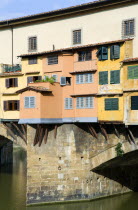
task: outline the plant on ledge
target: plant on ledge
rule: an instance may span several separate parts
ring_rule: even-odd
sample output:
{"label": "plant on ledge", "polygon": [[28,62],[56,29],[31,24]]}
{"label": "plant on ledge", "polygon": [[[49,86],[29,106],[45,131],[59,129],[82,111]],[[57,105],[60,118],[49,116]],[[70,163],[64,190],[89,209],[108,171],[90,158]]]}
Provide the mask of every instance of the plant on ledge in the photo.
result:
{"label": "plant on ledge", "polygon": [[53,77],[50,77],[46,76],[45,79],[41,80],[37,80],[34,82],[48,82],[52,84],[56,81],[55,80]]}
{"label": "plant on ledge", "polygon": [[119,156],[123,156],[124,152],[122,149],[122,143],[118,143],[115,149],[117,157]]}

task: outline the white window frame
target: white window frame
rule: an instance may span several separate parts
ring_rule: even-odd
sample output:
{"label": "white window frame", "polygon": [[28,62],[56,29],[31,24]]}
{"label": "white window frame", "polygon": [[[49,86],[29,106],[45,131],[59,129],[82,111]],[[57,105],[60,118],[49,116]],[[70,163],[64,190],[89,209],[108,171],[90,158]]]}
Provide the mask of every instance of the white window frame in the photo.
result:
{"label": "white window frame", "polygon": [[[25,97],[24,98],[24,108],[35,108],[36,106],[36,97],[34,96],[27,96]],[[34,105],[31,105],[31,101],[32,97],[34,100]],[[26,104],[26,99],[28,99],[28,107]]]}
{"label": "white window frame", "polygon": [[73,98],[65,98],[64,101],[64,109],[67,110],[73,109]]}
{"label": "white window frame", "polygon": [[92,96],[88,96],[90,97],[76,97],[76,109],[93,109],[94,107],[94,97]]}

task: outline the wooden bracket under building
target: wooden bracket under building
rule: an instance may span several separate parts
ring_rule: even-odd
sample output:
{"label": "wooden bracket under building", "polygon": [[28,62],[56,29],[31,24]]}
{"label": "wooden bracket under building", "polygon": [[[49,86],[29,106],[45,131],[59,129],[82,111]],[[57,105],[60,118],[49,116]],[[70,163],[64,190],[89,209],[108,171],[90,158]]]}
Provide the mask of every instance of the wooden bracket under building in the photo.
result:
{"label": "wooden bracket under building", "polygon": [[54,132],[54,137],[56,140],[57,132],[58,125],[55,125]]}
{"label": "wooden bracket under building", "polygon": [[96,138],[97,140],[98,138],[98,136],[95,130],[91,124],[89,124],[91,123],[87,124],[89,130],[92,136]]}
{"label": "wooden bracket under building", "polygon": [[47,143],[48,133],[48,127],[46,127],[45,129],[44,140],[45,145]]}
{"label": "wooden bracket under building", "polygon": [[115,125],[115,124],[112,123],[113,127],[115,131],[116,136],[119,138],[120,138],[120,135]]}
{"label": "wooden bracket under building", "polygon": [[17,140],[17,137],[16,136],[8,125],[8,123],[3,123],[3,124],[12,137],[13,139]]}
{"label": "wooden bracket under building", "polygon": [[135,144],[135,138],[132,132],[128,126],[127,128],[126,128],[130,137],[131,141]]}
{"label": "wooden bracket under building", "polygon": [[27,144],[27,139],[26,134],[22,133],[23,132],[19,129],[18,125],[15,124],[17,123],[11,122],[11,125],[16,129],[23,140],[24,140],[25,144]]}
{"label": "wooden bracket under building", "polygon": [[100,128],[106,140],[109,140],[109,138],[105,128],[104,128],[103,124],[101,124],[99,123]]}

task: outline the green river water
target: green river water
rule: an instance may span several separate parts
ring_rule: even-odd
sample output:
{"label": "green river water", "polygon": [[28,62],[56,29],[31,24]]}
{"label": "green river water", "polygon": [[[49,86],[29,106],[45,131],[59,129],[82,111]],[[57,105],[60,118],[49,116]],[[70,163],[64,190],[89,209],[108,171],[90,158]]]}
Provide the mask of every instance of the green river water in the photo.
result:
{"label": "green river water", "polygon": [[26,156],[24,152],[20,150],[17,150],[14,154],[14,160],[13,167],[9,166],[5,166],[0,168],[0,210],[138,210],[138,193],[131,193],[114,197],[98,200],[90,202],[69,204],[63,204],[44,206],[29,207],[25,207],[26,193]]}

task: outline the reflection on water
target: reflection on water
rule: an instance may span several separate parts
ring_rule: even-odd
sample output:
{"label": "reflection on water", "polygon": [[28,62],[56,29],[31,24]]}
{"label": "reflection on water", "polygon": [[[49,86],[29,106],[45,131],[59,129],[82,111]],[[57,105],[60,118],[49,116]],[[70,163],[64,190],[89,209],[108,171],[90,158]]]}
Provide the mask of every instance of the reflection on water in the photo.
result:
{"label": "reflection on water", "polygon": [[14,152],[14,162],[12,167],[11,165],[4,167],[0,168],[0,210],[137,210],[138,208],[138,193],[132,193],[128,194],[100,200],[90,202],[82,203],[67,204],[49,205],[47,206],[25,207],[26,191],[26,155],[24,151],[20,150],[16,150],[16,152]]}

